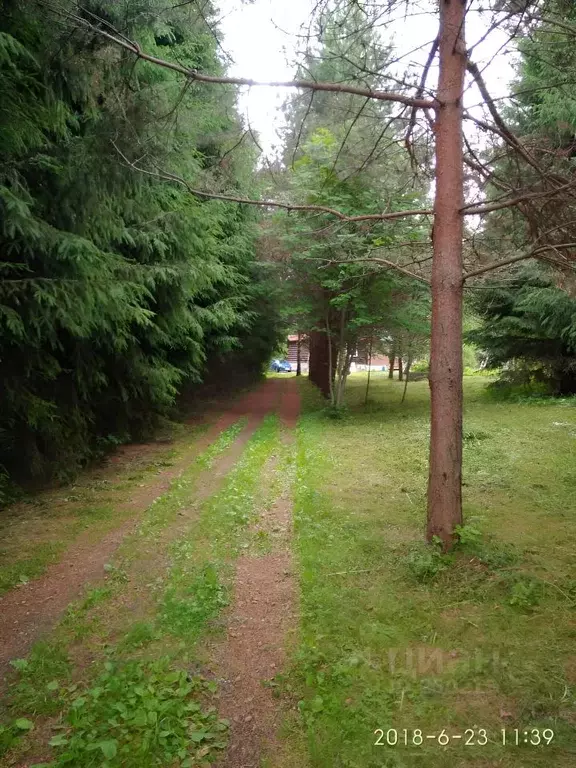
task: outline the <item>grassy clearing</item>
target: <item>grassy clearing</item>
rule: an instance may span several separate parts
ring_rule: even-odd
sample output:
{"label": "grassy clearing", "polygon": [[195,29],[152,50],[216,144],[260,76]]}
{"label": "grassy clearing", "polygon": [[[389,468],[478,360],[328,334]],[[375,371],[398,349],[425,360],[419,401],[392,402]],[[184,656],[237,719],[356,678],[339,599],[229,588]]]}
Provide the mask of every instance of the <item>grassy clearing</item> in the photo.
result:
{"label": "grassy clearing", "polygon": [[138,532],[128,539],[109,568],[107,584],[92,590],[71,608],[49,641],[37,645],[28,658],[14,662],[19,675],[11,690],[4,713],[5,726],[0,728],[0,765],[6,768],[25,758],[40,765],[120,768],[178,765],[183,767],[208,765],[225,745],[227,724],[218,719],[211,700],[217,685],[203,674],[205,654],[199,641],[220,630],[219,614],[228,601],[234,556],[251,541],[246,529],[260,505],[260,472],[278,442],[278,419],[268,417],[252,438],[221,488],[193,514],[195,484],[202,469],[210,469],[213,458],[234,440],[242,424],[230,428],[148,511]]}
{"label": "grassy clearing", "polygon": [[[307,754],[310,767],[321,768],[533,768],[551,765],[564,768],[576,764],[574,685],[576,681],[576,577],[572,558],[576,545],[575,505],[576,409],[572,403],[504,404],[488,400],[483,379],[466,380],[465,445],[465,512],[464,545],[450,558],[423,546],[428,427],[427,382],[410,383],[406,404],[399,406],[402,384],[374,375],[370,404],[363,406],[365,376],[351,376],[349,415],[338,421],[327,418],[315,396],[303,381],[307,409],[299,430],[296,543],[301,572],[302,637],[284,688],[299,710],[287,727],[287,740]],[[550,746],[525,744],[539,739],[530,729],[554,730]],[[425,736],[442,733],[466,735],[445,745]],[[397,730],[398,745],[387,745],[387,730]],[[502,728],[507,729],[507,745],[502,745]],[[515,729],[519,729],[519,745],[515,746]]]}
{"label": "grassy clearing", "polygon": [[140,487],[153,482],[155,478],[190,453],[198,439],[206,431],[207,425],[202,425],[192,429],[173,431],[170,442],[138,446],[135,453],[129,450],[125,454],[121,452],[103,465],[87,472],[71,485],[25,498],[20,502],[0,511],[0,594],[17,585],[38,577],[53,563],[81,532],[87,532],[90,537],[98,538],[135,513],[128,506],[122,507]]}

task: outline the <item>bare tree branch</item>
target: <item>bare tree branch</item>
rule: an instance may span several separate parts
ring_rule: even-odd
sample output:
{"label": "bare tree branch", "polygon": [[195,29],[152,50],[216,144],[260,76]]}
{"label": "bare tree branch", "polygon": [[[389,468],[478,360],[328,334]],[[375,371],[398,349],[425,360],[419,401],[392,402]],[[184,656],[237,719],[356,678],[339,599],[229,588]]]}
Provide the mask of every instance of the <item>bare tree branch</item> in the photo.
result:
{"label": "bare tree branch", "polygon": [[146,53],[141,49],[138,43],[120,38],[73,14],[59,12],[61,14],[134,54],[137,58],[178,73],[195,82],[255,87],[281,87],[352,94],[376,100],[394,102],[422,109],[432,108],[436,107],[436,101],[431,99],[415,98],[401,93],[365,88],[360,88],[350,85],[338,83],[320,82],[298,79],[287,81],[257,81],[249,78],[209,75],[201,73],[176,63],[159,58]]}
{"label": "bare tree branch", "polygon": [[313,90],[310,95],[310,98],[307,106],[306,111],[300,124],[298,133],[294,149],[292,156],[291,165],[293,170],[297,153],[307,119],[311,111],[315,93]]}
{"label": "bare tree branch", "polygon": [[[431,47],[425,64],[422,73],[416,96],[421,97],[423,96],[429,72],[435,57],[438,50],[439,41],[436,37]],[[416,125],[417,111],[413,106],[411,113],[405,139],[406,146],[412,159],[413,153],[411,143],[412,134]]]}
{"label": "bare tree branch", "polygon": [[[537,170],[540,174],[544,175],[537,162],[523,146],[515,135],[509,129],[500,115],[492,99],[478,66],[473,62],[470,59],[467,64],[467,69],[471,74],[477,85],[484,100],[486,106],[492,116],[499,135],[518,153],[522,156],[527,163]],[[483,126],[493,130],[495,128],[487,123]]]}
{"label": "bare tree branch", "polygon": [[504,182],[492,169],[483,164],[471,146],[468,138],[464,135],[463,137],[466,148],[470,156],[464,155],[463,162],[469,167],[474,170],[482,176],[485,182],[489,182],[498,189],[505,190],[508,195],[512,191],[512,187]]}
{"label": "bare tree branch", "polygon": [[338,161],[343,151],[347,141],[353,129],[360,117],[363,111],[370,101],[367,97],[351,122],[341,143],[331,168],[331,174],[335,171]]}
{"label": "bare tree branch", "polygon": [[576,249],[576,242],[571,242],[554,245],[546,245],[533,249],[527,253],[503,261],[490,263],[476,270],[464,274],[463,278],[463,282],[469,279],[499,268],[538,256],[541,253],[552,250],[563,250],[572,248]]}
{"label": "bare tree branch", "polygon": [[375,221],[394,220],[406,217],[432,215],[434,211],[424,209],[404,210],[378,214],[368,214],[349,216],[335,209],[325,206],[292,204],[268,200],[256,200],[202,190],[198,190],[192,187],[184,178],[170,172],[146,169],[131,161],[127,157],[113,141],[112,143],[114,147],[126,165],[136,171],[157,178],[181,184],[194,196],[268,208],[278,208],[289,211],[300,211],[320,213],[326,213],[346,222]]}
{"label": "bare tree branch", "polygon": [[327,266],[333,264],[347,264],[363,262],[375,263],[384,265],[391,269],[393,269],[413,279],[415,279],[428,285],[430,285],[430,281],[426,278],[411,271],[393,262],[386,259],[374,257],[364,257],[340,260],[330,259],[322,259],[315,257],[309,257],[309,260],[325,262]]}
{"label": "bare tree branch", "polygon": [[524,201],[542,198],[550,198],[574,188],[576,181],[573,181],[553,190],[547,190],[519,195],[515,197],[492,202],[480,205],[472,204],[464,207],[461,212],[465,215],[476,215],[483,214],[506,208],[515,206]]}

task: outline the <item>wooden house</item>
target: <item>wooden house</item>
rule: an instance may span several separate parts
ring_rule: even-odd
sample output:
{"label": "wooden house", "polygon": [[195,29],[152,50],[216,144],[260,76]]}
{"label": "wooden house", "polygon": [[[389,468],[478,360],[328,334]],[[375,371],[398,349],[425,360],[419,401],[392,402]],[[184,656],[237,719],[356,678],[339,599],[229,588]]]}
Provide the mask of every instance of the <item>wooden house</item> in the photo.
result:
{"label": "wooden house", "polygon": [[[298,354],[298,334],[288,335],[288,351],[286,359],[290,362],[293,371],[296,371]],[[308,339],[305,334],[300,334],[300,353],[301,371],[304,373],[308,371],[309,357],[309,348]]]}

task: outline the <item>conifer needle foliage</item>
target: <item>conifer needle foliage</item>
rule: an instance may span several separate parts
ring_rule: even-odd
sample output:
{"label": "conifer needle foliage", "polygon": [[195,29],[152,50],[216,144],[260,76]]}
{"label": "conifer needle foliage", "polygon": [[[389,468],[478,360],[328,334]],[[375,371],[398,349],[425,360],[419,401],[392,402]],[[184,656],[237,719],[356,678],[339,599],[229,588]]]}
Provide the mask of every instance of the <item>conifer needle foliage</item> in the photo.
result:
{"label": "conifer needle foliage", "polygon": [[[207,24],[214,9],[184,3],[171,8],[159,0],[106,0],[79,5],[68,0],[55,0],[48,9],[39,4],[3,0],[0,11],[0,466],[15,477],[44,477],[73,470],[109,443],[146,433],[157,414],[166,412],[183,386],[200,381],[228,356],[258,372],[275,343],[275,327],[270,292],[255,267],[256,214],[234,204],[194,199],[187,190],[157,177],[159,172],[177,173],[205,188],[232,189],[248,196],[255,157],[249,146],[230,153],[242,132],[231,88],[208,89],[184,83],[176,74],[137,61],[101,36],[69,20],[69,12],[115,27],[151,52],[207,72],[223,72],[217,40]],[[129,167],[136,160],[145,173]]]}

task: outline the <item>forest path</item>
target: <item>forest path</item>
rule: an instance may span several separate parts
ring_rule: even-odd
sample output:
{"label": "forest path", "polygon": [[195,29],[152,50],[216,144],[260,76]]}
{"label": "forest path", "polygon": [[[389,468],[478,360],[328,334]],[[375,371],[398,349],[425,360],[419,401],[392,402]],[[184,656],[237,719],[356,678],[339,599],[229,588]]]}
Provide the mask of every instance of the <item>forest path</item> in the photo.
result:
{"label": "forest path", "polygon": [[280,702],[269,683],[284,668],[287,648],[291,645],[291,637],[296,627],[297,586],[293,568],[292,545],[292,499],[295,444],[293,432],[300,410],[300,398],[296,379],[287,379],[284,384],[279,413],[282,430],[280,448],[271,457],[262,474],[261,483],[267,487],[279,485],[269,504],[253,524],[252,531],[268,543],[264,552],[255,550],[241,556],[237,560],[232,602],[227,614],[227,637],[213,652],[219,686],[219,714],[230,721],[229,744],[225,755],[218,763],[219,768],[258,768],[267,760],[282,756],[282,743],[278,734],[282,712]]}
{"label": "forest path", "polygon": [[194,442],[190,450],[171,468],[152,478],[137,489],[122,510],[122,523],[95,542],[93,536],[81,535],[70,548],[63,553],[58,562],[48,567],[41,577],[12,589],[0,597],[0,691],[3,686],[11,660],[24,656],[35,642],[53,627],[71,602],[87,589],[107,579],[105,567],[128,534],[135,531],[144,513],[180,476],[201,453],[214,443],[221,433],[245,416],[248,420],[231,445],[215,458],[210,467],[202,471],[196,481],[194,497],[196,505],[218,490],[227,474],[237,461],[245,445],[268,413],[277,409],[286,382],[271,378],[256,389],[243,396],[223,413],[204,435]]}

